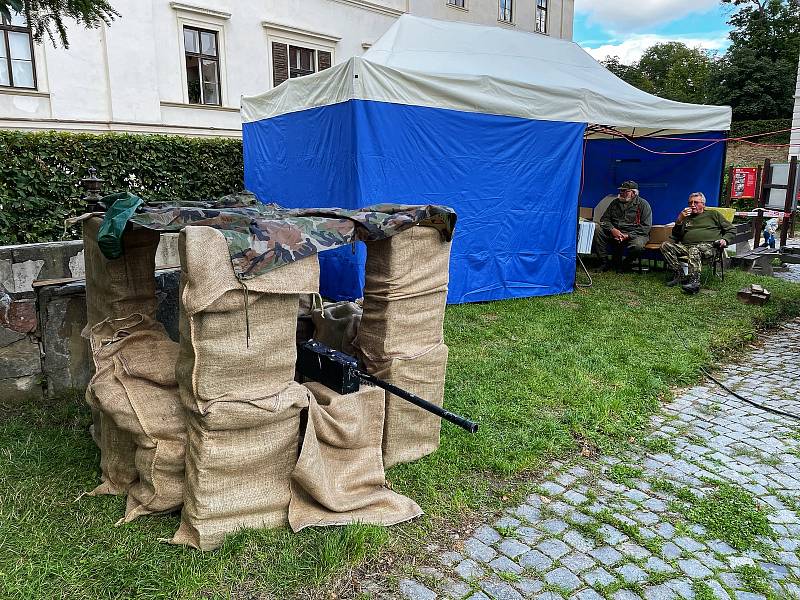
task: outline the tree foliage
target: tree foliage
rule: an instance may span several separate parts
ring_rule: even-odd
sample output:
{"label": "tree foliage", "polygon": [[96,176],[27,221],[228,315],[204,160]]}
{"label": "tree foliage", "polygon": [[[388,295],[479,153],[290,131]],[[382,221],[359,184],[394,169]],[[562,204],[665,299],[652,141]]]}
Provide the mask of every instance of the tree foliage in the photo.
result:
{"label": "tree foliage", "polygon": [[677,42],[661,43],[647,48],[640,60],[630,65],[622,64],[618,57],[609,57],[602,63],[616,75],[637,88],[672,100],[704,104],[725,104],[733,106],[734,120],[756,120],[789,118],[792,114],[800,48],[800,0],[719,0],[732,8],[728,23],[731,27],[730,37],[731,45],[725,54],[720,56]]}
{"label": "tree foliage", "polygon": [[92,28],[109,23],[120,14],[115,11],[107,0],[0,0],[0,15],[9,20],[12,12],[24,15],[31,28],[32,34],[36,41],[41,41],[45,35],[55,44],[57,40],[67,48],[68,42],[65,20],[70,19],[75,21],[83,27]]}
{"label": "tree foliage", "polygon": [[792,114],[800,48],[800,0],[721,0],[736,7],[729,20],[732,30],[730,34],[731,46],[719,62],[714,74],[715,101],[732,105],[735,119],[771,119],[788,117]]}
{"label": "tree foliage", "polygon": [[630,84],[644,91],[666,98],[682,102],[707,103],[709,95],[709,79],[714,63],[714,56],[699,48],[691,48],[680,42],[657,43],[646,50],[640,60],[631,65],[623,65],[617,57],[607,58],[602,64],[616,75]]}
{"label": "tree foliage", "polygon": [[649,93],[655,93],[652,83],[641,73],[638,67],[638,62],[631,65],[624,64],[618,56],[613,56],[601,61],[601,64],[615,75],[635,87]]}

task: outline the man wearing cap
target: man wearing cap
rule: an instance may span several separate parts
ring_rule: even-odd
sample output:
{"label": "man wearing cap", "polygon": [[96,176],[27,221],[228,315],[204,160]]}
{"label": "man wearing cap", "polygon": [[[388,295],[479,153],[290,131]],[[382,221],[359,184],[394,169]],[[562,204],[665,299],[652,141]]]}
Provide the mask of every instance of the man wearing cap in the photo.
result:
{"label": "man wearing cap", "polygon": [[[688,206],[677,216],[670,240],[662,243],[661,250],[665,261],[674,273],[674,278],[666,284],[671,287],[681,283],[683,291],[692,294],[700,291],[700,274],[702,267],[702,260],[713,258],[716,248],[724,248],[733,243],[736,228],[718,212],[705,210],[706,198],[702,192],[693,192],[688,199]],[[684,278],[683,269],[686,264],[688,273]]]}
{"label": "man wearing cap", "polygon": [[610,247],[614,255],[621,255],[627,249],[629,254],[625,262],[630,263],[634,257],[641,253],[649,238],[649,233],[652,226],[652,211],[648,202],[639,195],[638,184],[633,181],[625,181],[619,188],[619,194],[609,205],[602,218],[595,232],[594,245],[594,250],[602,262],[602,270],[608,270],[611,266],[608,256]]}

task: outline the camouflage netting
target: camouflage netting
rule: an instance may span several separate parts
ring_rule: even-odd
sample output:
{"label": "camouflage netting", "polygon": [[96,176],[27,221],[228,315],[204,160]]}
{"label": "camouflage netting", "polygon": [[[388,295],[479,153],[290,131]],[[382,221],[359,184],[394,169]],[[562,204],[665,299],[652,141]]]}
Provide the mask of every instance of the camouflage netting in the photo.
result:
{"label": "camouflage netting", "polygon": [[[330,345],[358,354],[369,372],[441,406],[448,353],[441,333],[447,292],[449,249],[456,214],[446,207],[381,205],[357,211],[334,209],[287,210],[276,206],[247,205],[234,196],[219,205],[147,206],[124,223],[102,233],[98,217],[84,217],[88,322],[87,330],[97,371],[85,394],[95,419],[94,435],[101,450],[102,483],[91,493],[128,494],[123,524],[141,515],[182,509],[180,527],[170,542],[207,550],[218,547],[226,535],[244,527],[275,527],[290,524],[293,529],[358,522],[391,525],[422,514],[417,503],[386,488],[384,468],[432,453],[439,445],[440,419],[373,386],[343,397],[317,383],[300,384],[295,381],[296,343],[315,331]],[[311,300],[320,287],[316,252],[360,240],[367,241],[368,255],[363,309],[354,303],[323,304]],[[172,342],[155,319],[156,302],[154,270],[158,231],[178,231],[181,268],[179,344]],[[110,259],[102,252],[111,246],[118,258]]]}
{"label": "camouflage netting", "polygon": [[[416,225],[436,229],[445,241],[451,241],[457,215],[449,207],[434,205],[423,206],[392,204],[379,204],[356,210],[333,208],[288,209],[275,204],[258,204],[252,195],[240,194],[226,197],[215,203],[171,204],[141,204],[142,200],[130,194],[128,199],[116,200],[115,206],[122,202],[131,207],[141,205],[127,221],[133,225],[157,231],[177,232],[188,226],[205,226],[217,229],[224,235],[235,274],[239,279],[249,279],[309,256],[358,241],[370,242],[385,239]],[[128,214],[122,210],[107,213],[102,248],[111,255],[125,250],[117,236],[123,229],[116,214]]]}

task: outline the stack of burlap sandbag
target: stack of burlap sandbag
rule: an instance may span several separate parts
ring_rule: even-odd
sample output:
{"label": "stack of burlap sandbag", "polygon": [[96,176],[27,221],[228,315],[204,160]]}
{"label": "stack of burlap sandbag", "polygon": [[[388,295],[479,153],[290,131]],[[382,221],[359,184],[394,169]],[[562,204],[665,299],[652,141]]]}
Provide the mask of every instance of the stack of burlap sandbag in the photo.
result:
{"label": "stack of burlap sandbag", "polygon": [[86,270],[87,326],[83,334],[89,339],[95,371],[86,391],[86,399],[93,413],[93,436],[101,450],[102,483],[89,494],[129,494],[123,521],[130,521],[140,515],[175,510],[182,502],[185,429],[174,370],[178,346],[170,340],[162,325],[156,322],[155,255],[159,239],[158,233],[147,230],[127,231],[123,238],[124,255],[116,259],[105,259],[97,243],[97,233],[102,219],[92,218],[84,222],[84,251]]}
{"label": "stack of burlap sandbag", "polygon": [[181,524],[172,542],[209,550],[220,545],[225,534],[244,528],[278,527],[288,522],[291,472],[296,464],[300,441],[300,412],[309,406],[309,390],[294,381],[296,354],[296,328],[300,294],[318,291],[319,265],[316,256],[300,260],[241,283],[233,272],[226,240],[217,229],[201,226],[184,228],[178,239],[181,264],[180,312],[180,351],[176,372],[187,423],[186,482]]}
{"label": "stack of burlap sandbag", "polygon": [[[97,370],[87,391],[87,401],[97,415],[103,482],[93,493],[129,494],[124,523],[144,514],[174,510],[182,505],[181,523],[171,542],[208,550],[219,546],[226,535],[241,529],[291,525],[292,529],[357,522],[390,525],[421,515],[419,505],[387,488],[383,468],[423,456],[438,447],[439,419],[371,386],[344,397],[318,383],[299,384],[295,380],[297,328],[302,296],[318,291],[319,265],[316,256],[304,258],[244,282],[235,276],[224,234],[205,226],[187,226],[178,237],[181,266],[179,346],[169,340],[163,327],[155,321],[154,255],[159,236],[146,230],[127,231],[123,239],[125,252],[119,260],[105,260],[95,242],[99,220],[88,220],[86,230],[88,333]],[[447,352],[442,336],[449,244],[442,243],[436,230],[414,227],[402,235],[370,245],[364,318],[359,336],[359,351],[369,371],[441,405]],[[330,343],[351,341],[360,311],[335,307],[316,316],[333,325]]]}
{"label": "stack of burlap sandbag", "polygon": [[[443,401],[448,348],[443,342],[443,324],[448,285],[450,242],[443,241],[437,229],[415,226],[384,240],[367,243],[367,256],[362,318],[355,343],[360,358],[369,373],[441,406]],[[385,467],[415,460],[436,450],[439,445],[440,419],[398,397],[387,393],[383,439],[383,458]]]}
{"label": "stack of burlap sandbag", "polygon": [[[173,511],[181,506],[183,497],[185,430],[183,410],[179,399],[174,367],[179,345],[170,340],[163,326],[148,316],[135,314],[121,319],[107,319],[92,327],[88,332],[96,372],[88,385],[86,398],[91,407],[100,412],[103,425],[101,437],[101,459],[105,480],[93,493],[127,493],[125,516],[120,522],[128,522],[142,515]],[[120,481],[120,469],[125,476]]]}

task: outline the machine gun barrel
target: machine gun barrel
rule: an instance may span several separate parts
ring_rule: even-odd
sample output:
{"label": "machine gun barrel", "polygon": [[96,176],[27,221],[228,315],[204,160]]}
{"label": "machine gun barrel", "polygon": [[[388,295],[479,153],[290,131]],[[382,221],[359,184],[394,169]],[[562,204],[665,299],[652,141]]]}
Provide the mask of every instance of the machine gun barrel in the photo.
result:
{"label": "machine gun barrel", "polygon": [[474,434],[478,429],[478,424],[470,420],[446,410],[412,393],[380,379],[360,369],[355,358],[333,349],[318,341],[312,339],[298,346],[298,358],[297,367],[300,374],[310,380],[317,381],[341,394],[353,393],[359,389],[359,381],[375,385],[417,406]]}
{"label": "machine gun barrel", "polygon": [[361,380],[370,383],[387,391],[423,409],[436,415],[441,418],[450,422],[473,434],[477,432],[478,428],[478,424],[462,416],[455,414],[412,393],[380,379],[374,376],[359,370],[357,374]]}

